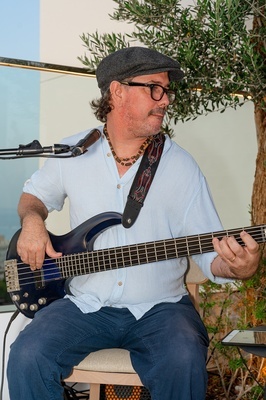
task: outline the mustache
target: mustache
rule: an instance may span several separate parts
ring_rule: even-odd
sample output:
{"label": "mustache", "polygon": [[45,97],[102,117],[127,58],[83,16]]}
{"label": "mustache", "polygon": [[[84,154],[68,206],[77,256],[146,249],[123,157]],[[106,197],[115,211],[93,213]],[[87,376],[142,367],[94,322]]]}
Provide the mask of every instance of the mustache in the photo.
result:
{"label": "mustache", "polygon": [[162,108],[158,108],[160,107],[153,109],[149,112],[149,115],[162,115],[160,116],[164,117],[166,113],[166,109]]}

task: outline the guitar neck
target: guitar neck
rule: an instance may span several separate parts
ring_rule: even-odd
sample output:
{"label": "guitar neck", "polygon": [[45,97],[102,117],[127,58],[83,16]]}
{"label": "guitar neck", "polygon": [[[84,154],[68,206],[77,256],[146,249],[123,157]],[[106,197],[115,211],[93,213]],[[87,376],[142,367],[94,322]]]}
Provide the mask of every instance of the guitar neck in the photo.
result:
{"label": "guitar neck", "polygon": [[62,277],[66,278],[76,276],[106,271],[155,262],[201,254],[213,251],[212,239],[215,237],[219,239],[225,236],[234,236],[238,243],[243,246],[244,244],[240,236],[241,231],[245,230],[259,243],[265,242],[266,234],[266,225],[255,226],[203,234],[184,237],[137,244],[93,251],[67,255],[61,257],[55,261],[62,273]]}

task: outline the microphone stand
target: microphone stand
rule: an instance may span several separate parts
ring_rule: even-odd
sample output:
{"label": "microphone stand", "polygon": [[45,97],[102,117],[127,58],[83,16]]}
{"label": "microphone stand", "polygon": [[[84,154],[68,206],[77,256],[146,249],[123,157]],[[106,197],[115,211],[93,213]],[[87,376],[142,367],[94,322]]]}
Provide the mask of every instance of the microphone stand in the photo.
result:
{"label": "microphone stand", "polygon": [[[17,148],[5,149],[0,149],[0,155],[0,159],[16,159],[21,158],[38,156],[42,157],[44,153],[45,154],[58,154],[67,153],[71,151],[71,147],[68,145],[59,144],[55,144],[52,146],[42,147],[38,140],[34,140],[34,141],[26,145],[21,145]],[[7,157],[7,156],[15,155],[15,157]],[[70,155],[65,157],[71,157],[74,155]],[[2,158],[1,156],[6,156]]]}

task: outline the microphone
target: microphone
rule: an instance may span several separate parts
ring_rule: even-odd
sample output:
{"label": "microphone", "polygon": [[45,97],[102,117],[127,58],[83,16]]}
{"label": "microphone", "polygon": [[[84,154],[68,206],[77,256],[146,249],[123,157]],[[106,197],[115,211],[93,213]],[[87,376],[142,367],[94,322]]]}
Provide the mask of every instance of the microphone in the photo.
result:
{"label": "microphone", "polygon": [[94,144],[100,137],[101,136],[101,132],[97,129],[93,129],[82,139],[74,146],[71,147],[72,156],[75,157],[84,154],[86,151],[87,153],[87,148]]}

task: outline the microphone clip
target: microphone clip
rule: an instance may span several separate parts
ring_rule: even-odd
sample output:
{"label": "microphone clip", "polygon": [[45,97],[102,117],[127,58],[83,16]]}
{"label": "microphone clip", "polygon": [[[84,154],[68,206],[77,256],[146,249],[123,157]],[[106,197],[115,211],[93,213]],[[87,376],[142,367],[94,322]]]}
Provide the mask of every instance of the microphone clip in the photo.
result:
{"label": "microphone clip", "polygon": [[93,145],[100,137],[101,136],[101,132],[97,129],[94,129],[90,131],[85,137],[78,141],[78,143],[70,148],[70,150],[72,154],[73,157],[79,156],[85,153],[89,147]]}

